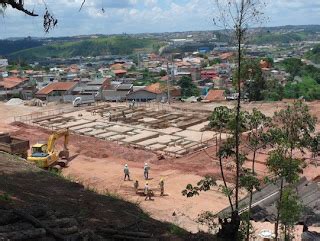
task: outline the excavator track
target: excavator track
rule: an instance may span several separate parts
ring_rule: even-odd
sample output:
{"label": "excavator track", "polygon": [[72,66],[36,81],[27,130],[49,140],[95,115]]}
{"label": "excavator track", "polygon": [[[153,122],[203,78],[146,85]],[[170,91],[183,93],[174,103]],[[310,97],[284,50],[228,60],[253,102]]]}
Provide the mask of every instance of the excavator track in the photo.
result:
{"label": "excavator track", "polygon": [[61,168],[65,168],[67,166],[68,160],[64,159],[61,159],[57,161],[57,166],[58,164]]}

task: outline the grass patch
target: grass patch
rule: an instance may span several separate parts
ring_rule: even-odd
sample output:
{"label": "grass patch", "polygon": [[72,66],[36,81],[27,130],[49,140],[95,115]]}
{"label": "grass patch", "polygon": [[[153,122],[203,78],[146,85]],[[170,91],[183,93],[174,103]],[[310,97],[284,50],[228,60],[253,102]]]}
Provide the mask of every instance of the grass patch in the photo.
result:
{"label": "grass patch", "polygon": [[11,196],[7,193],[4,193],[0,195],[0,201],[9,202],[13,201],[12,200]]}
{"label": "grass patch", "polygon": [[187,234],[187,232],[185,230],[174,224],[170,224],[169,229],[170,234],[172,234],[178,236],[183,236]]}

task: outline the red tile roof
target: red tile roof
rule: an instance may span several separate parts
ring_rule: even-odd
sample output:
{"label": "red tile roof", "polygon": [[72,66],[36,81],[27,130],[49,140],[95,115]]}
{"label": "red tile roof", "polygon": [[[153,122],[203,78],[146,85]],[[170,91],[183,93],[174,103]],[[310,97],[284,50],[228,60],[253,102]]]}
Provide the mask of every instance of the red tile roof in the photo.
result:
{"label": "red tile roof", "polygon": [[32,70],[25,70],[25,73],[28,74],[33,74],[34,71]]}
{"label": "red tile roof", "polygon": [[222,90],[210,90],[205,98],[205,100],[210,102],[217,101],[221,101],[225,100],[224,92],[226,91]]}
{"label": "red tile roof", "polygon": [[167,75],[162,77],[159,79],[162,81],[168,81],[169,80],[169,76]]}
{"label": "red tile roof", "polygon": [[117,63],[112,65],[109,67],[113,70],[121,70],[123,68],[123,64]]}
{"label": "red tile roof", "polygon": [[116,69],[111,71],[113,72],[113,73],[117,75],[118,74],[125,74],[128,72],[125,70],[120,69]]}
{"label": "red tile roof", "polygon": [[156,83],[155,83],[145,87],[144,90],[157,94],[161,94],[164,90],[164,86],[160,86],[162,85],[158,82]]}
{"label": "red tile roof", "polygon": [[10,70],[9,73],[16,74],[20,73],[19,72],[18,70]]}
{"label": "red tile roof", "polygon": [[43,88],[36,93],[38,95],[47,95],[51,93],[53,91],[67,91],[71,89],[77,85],[77,83],[75,82],[56,82],[48,85]]}
{"label": "red tile roof", "polygon": [[3,78],[2,82],[1,80],[0,82],[0,86],[5,87],[3,88],[9,89],[13,88],[24,82],[28,80],[28,78],[12,77],[6,77],[8,78]]}
{"label": "red tile roof", "polygon": [[234,56],[234,53],[230,52],[228,53],[224,53],[219,56],[221,58],[219,59],[225,60],[230,58]]}

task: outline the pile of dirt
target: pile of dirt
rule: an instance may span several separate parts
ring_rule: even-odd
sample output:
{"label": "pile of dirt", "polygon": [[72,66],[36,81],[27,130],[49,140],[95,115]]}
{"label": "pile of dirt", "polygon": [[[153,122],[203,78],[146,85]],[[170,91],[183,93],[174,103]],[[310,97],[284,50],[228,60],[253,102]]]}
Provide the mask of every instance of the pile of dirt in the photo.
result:
{"label": "pile of dirt", "polygon": [[21,99],[17,98],[13,98],[11,99],[4,104],[8,105],[21,105],[25,102]]}

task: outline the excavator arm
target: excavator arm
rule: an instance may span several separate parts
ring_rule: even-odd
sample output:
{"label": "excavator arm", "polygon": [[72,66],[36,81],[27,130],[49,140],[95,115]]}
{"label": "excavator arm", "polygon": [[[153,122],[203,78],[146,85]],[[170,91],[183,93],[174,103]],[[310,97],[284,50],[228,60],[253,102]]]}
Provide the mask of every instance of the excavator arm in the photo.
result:
{"label": "excavator arm", "polygon": [[69,131],[68,127],[67,129],[63,129],[56,132],[55,132],[51,135],[50,136],[48,140],[47,147],[48,148],[47,151],[48,153],[52,153],[54,151],[55,145],[56,142],[59,138],[64,137],[64,150],[67,151],[68,149]]}

